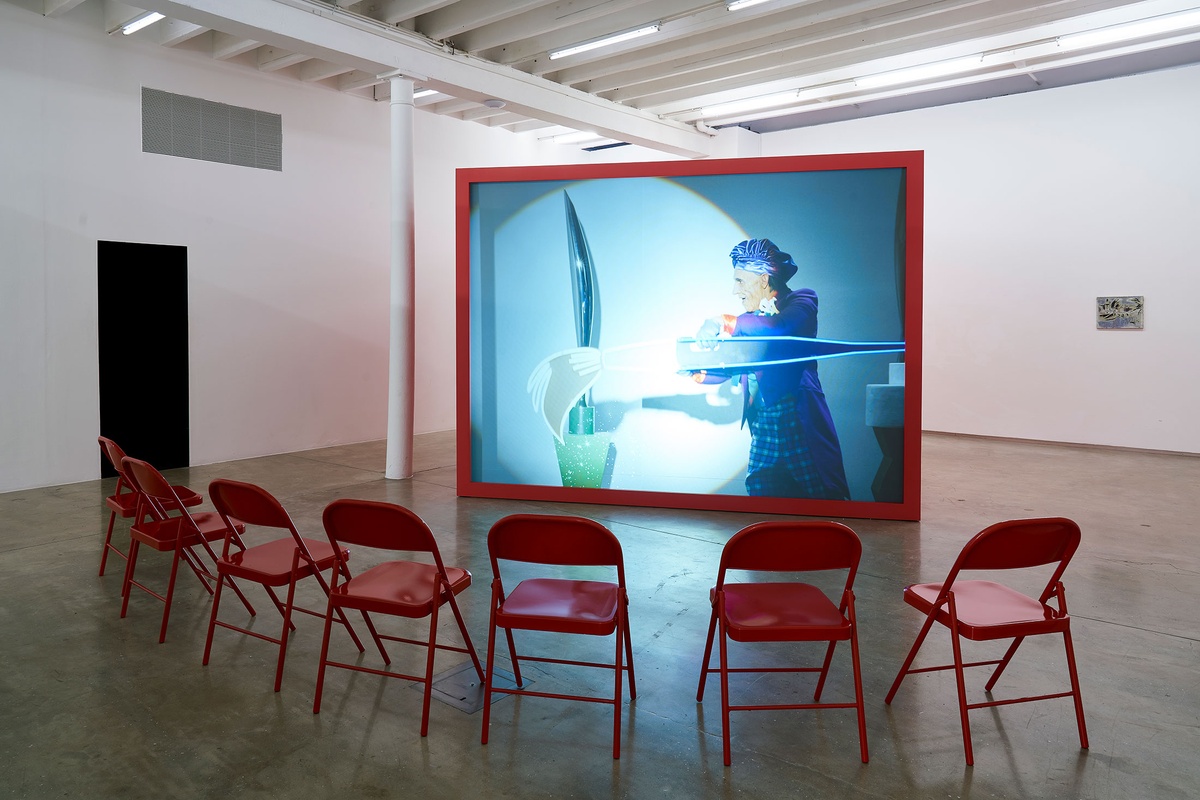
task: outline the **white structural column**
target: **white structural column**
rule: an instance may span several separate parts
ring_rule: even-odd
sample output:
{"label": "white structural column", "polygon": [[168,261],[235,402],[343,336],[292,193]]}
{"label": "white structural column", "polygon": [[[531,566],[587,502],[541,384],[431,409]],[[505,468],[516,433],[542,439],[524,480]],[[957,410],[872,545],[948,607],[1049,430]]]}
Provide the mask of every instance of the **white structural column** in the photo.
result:
{"label": "white structural column", "polygon": [[415,276],[413,142],[413,80],[403,76],[390,77],[391,157],[391,275],[388,420],[385,476],[390,479],[410,478],[413,473],[413,421],[415,356],[414,352]]}

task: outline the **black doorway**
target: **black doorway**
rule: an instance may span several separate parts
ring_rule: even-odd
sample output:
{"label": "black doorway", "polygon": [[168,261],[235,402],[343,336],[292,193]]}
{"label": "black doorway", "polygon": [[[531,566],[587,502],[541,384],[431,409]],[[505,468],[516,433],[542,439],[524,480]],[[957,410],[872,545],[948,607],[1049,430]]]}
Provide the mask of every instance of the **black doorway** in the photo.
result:
{"label": "black doorway", "polygon": [[[160,470],[189,466],[188,295],[186,246],[98,241],[98,326],[100,434],[112,439],[131,456],[148,461]],[[101,454],[102,476],[109,477],[115,474]]]}

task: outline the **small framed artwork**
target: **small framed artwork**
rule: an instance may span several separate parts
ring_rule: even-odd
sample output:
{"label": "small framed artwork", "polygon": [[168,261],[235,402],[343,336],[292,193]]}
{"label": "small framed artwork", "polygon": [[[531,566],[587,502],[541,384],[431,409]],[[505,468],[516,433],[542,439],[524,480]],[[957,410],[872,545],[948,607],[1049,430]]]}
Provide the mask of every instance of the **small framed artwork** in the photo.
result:
{"label": "small framed artwork", "polygon": [[1102,296],[1096,298],[1096,323],[1097,329],[1109,330],[1118,329],[1144,329],[1144,296]]}

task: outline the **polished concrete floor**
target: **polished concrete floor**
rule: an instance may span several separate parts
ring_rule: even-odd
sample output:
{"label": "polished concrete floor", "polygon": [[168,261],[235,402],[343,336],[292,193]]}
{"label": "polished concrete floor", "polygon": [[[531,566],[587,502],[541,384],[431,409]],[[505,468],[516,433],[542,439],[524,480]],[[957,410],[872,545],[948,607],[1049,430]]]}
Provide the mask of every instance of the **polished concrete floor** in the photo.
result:
{"label": "polished concrete floor", "polygon": [[[405,682],[334,670],[327,679],[322,713],[311,711],[321,632],[320,620],[301,616],[289,649],[283,690],[272,693],[275,648],[258,640],[218,630],[211,665],[201,667],[209,598],[190,575],[182,575],[166,644],[156,642],[161,605],[146,595],[134,595],[127,618],[119,619],[120,568],[96,577],[110,480],[0,494],[0,798],[565,797],[1187,798],[1200,796],[1200,547],[1200,458],[932,435],[924,439],[923,518],[920,523],[848,520],[865,542],[857,590],[871,761],[859,761],[853,711],[746,712],[733,718],[733,767],[722,766],[718,688],[712,683],[702,705],[693,698],[708,615],[707,595],[724,541],[754,515],[456,498],[452,435],[418,436],[412,480],[383,480],[381,443],[348,446],[178,470],[168,476],[203,491],[216,476],[251,481],[276,494],[304,532],[321,536],[321,508],[337,497],[356,497],[400,502],[421,514],[436,534],[446,560],[471,569],[476,583],[460,598],[476,645],[484,655],[490,571],[485,546],[487,528],[502,515],[525,510],[582,514],[603,521],[620,539],[627,559],[639,697],[625,703],[622,757],[611,759],[611,710],[604,706],[535,698],[503,698],[493,706],[490,744],[480,746],[480,716],[435,701],[427,739],[418,736],[421,693]],[[942,578],[964,541],[991,521],[1052,514],[1074,518],[1083,529],[1083,544],[1066,576],[1091,747],[1081,751],[1069,699],[972,712],[976,765],[965,767],[951,673],[911,676],[890,708],[882,700],[921,620],[899,597],[905,583]],[[1065,689],[1061,639],[1028,641],[995,693]],[[604,680],[531,665],[527,672],[545,691],[582,683],[604,690]],[[825,699],[851,697],[848,654],[839,651]],[[164,578],[167,559],[147,550],[138,571],[150,580]],[[926,646],[924,663],[949,655],[948,638],[939,628]],[[741,683],[744,696],[791,689],[769,680]],[[260,604],[259,625],[273,633],[279,621]],[[439,655],[438,672],[455,669],[466,657]],[[420,653],[393,659],[400,668],[419,669]],[[968,688],[972,698],[983,699],[981,674]],[[976,644],[967,657],[995,652]],[[581,642],[568,652],[592,652]]]}

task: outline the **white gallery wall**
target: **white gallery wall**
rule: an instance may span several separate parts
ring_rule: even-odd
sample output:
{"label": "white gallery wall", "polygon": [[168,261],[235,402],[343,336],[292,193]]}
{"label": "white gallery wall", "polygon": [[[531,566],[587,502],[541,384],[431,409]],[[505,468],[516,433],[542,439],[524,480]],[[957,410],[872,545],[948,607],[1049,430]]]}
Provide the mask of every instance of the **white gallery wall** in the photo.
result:
{"label": "white gallery wall", "polygon": [[[106,37],[100,4],[86,4],[58,19],[46,19],[32,0],[23,7],[0,2],[0,285],[0,491],[93,479],[98,476],[97,240],[187,246],[189,289],[190,450],[192,463],[198,464],[382,438],[386,432],[388,365],[390,119],[387,105],[209,58],[200,48],[164,48]],[[454,169],[569,160],[586,154],[471,123],[416,114],[417,242],[415,432],[454,428]],[[141,153],[141,86],[282,115],[283,171],[277,172]],[[139,379],[153,382],[152,364]]]}
{"label": "white gallery wall", "polygon": [[[0,3],[0,373],[0,491],[93,479],[98,475],[96,241],[107,240],[183,245],[188,248],[191,459],[197,464],[381,438],[386,431],[389,256],[389,118],[387,106],[213,60],[197,50],[111,42],[90,3],[58,19],[44,19],[30,4]],[[977,434],[1200,452],[1190,306],[1200,287],[1192,262],[1200,248],[1200,160],[1193,141],[1200,126],[1200,66],[1100,83],[761,136],[728,130],[722,153],[745,156],[906,149],[926,150],[925,335],[924,428]],[[455,289],[454,170],[459,167],[668,158],[633,146],[592,154],[421,112],[416,115],[416,433],[454,428]],[[141,153],[141,86],[281,114],[284,148],[282,173]],[[1093,298],[1109,294],[1145,294],[1148,326],[1141,332],[1095,330]]]}
{"label": "white gallery wall", "polygon": [[[1200,381],[1196,303],[1200,289],[1200,65],[1094,83],[764,135],[763,155],[910,150],[925,150],[924,343],[923,429],[982,435],[1200,453]],[[1145,330],[1096,330],[1096,296],[1145,295]]]}
{"label": "white gallery wall", "polygon": [[[186,245],[189,281],[190,449],[194,464],[380,437],[385,409],[388,275],[387,184],[376,176],[387,164],[387,112],[375,104],[268,76],[244,81],[245,70],[199,55],[109,41],[89,4],[56,21],[0,3],[0,241],[0,322],[1,490],[98,477],[97,240]],[[278,172],[141,153],[141,86],[283,115],[283,170]],[[155,365],[131,363],[130,377],[153,391]]]}

